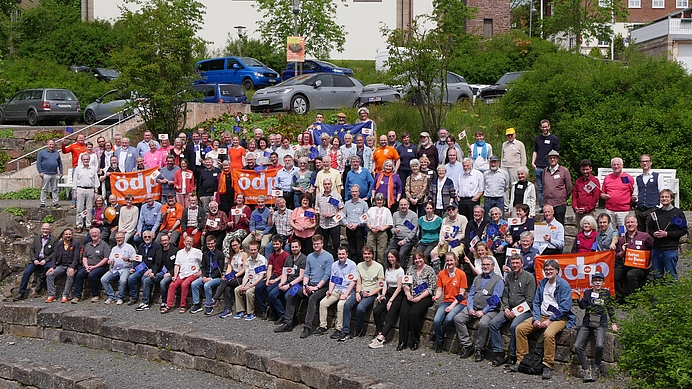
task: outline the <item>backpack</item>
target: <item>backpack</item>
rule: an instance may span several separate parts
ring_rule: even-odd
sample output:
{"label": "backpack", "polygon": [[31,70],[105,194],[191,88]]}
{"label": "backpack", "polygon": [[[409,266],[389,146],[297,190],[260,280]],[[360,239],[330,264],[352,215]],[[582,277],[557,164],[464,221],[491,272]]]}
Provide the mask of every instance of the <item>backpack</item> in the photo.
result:
{"label": "backpack", "polygon": [[526,374],[535,375],[542,375],[544,366],[542,362],[543,358],[543,353],[544,351],[542,347],[535,347],[527,356],[523,358],[518,367],[518,371]]}

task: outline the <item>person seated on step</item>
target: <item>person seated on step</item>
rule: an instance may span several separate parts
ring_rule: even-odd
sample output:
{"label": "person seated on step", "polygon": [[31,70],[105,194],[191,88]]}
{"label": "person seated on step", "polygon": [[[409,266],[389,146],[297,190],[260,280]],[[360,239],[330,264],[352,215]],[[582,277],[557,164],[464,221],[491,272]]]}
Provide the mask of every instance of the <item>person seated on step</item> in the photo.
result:
{"label": "person seated on step", "polygon": [[202,305],[200,302],[200,290],[203,289],[205,297],[205,315],[211,315],[213,311],[213,302],[212,304],[213,289],[217,287],[221,284],[221,276],[224,272],[225,268],[225,258],[222,251],[217,246],[215,237],[212,235],[207,238],[206,242],[207,250],[204,251],[200,268],[202,276],[193,281],[191,285],[193,306],[189,313],[193,314],[202,311]]}
{"label": "person seated on step", "polygon": [[158,254],[161,249],[161,245],[153,240],[154,233],[151,231],[145,231],[143,235],[144,242],[137,247],[137,256],[134,260],[133,267],[135,271],[128,278],[128,286],[130,293],[130,300],[127,305],[133,306],[137,304],[139,299],[139,290],[138,283],[146,277],[148,278],[154,275],[152,271],[155,265],[155,260]]}
{"label": "person seated on step", "polygon": [[[46,272],[48,295],[47,303],[56,301],[55,292],[55,278],[66,275],[66,280],[64,289],[62,295],[61,302],[66,304],[73,284],[75,275],[80,266],[81,245],[78,240],[73,239],[73,232],[71,228],[66,228],[62,234],[62,239],[55,244],[54,251],[50,257],[50,261]],[[74,298],[72,303],[77,303],[80,299]]]}
{"label": "person seated on step", "polygon": [[57,237],[51,234],[52,227],[48,222],[41,225],[41,233],[36,235],[30,248],[29,255],[30,260],[24,271],[17,296],[13,300],[18,301],[26,299],[27,295],[27,289],[31,275],[35,275],[37,294],[42,286],[42,279],[45,279],[46,265],[55,248]]}
{"label": "person seated on step", "polygon": [[323,335],[328,331],[327,322],[328,308],[335,303],[337,303],[335,326],[335,330],[331,337],[333,339],[339,339],[344,336],[342,331],[343,327],[344,305],[356,286],[356,281],[357,275],[355,262],[348,258],[348,249],[344,246],[340,246],[337,251],[337,256],[338,260],[332,263],[330,276],[329,287],[324,298],[319,302],[320,312],[319,310],[320,326],[314,333],[316,335]]}

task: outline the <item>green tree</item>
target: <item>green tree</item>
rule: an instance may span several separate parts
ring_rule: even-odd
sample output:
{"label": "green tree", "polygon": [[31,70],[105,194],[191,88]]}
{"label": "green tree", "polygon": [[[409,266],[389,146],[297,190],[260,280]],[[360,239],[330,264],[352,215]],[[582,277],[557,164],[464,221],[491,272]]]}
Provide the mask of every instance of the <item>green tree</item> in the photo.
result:
{"label": "green tree", "polygon": [[6,54],[10,49],[14,37],[16,28],[15,25],[16,23],[12,21],[12,14],[17,10],[16,4],[17,4],[16,0],[0,0],[0,54]]}
{"label": "green tree", "polygon": [[[337,24],[337,9],[338,3],[346,4],[346,0],[303,0],[297,18],[297,27],[298,35],[305,37],[305,50],[306,54],[323,59],[328,59],[330,52],[334,50],[342,53],[345,42],[346,31],[344,25]],[[294,25],[293,0],[259,0],[253,5],[262,13],[263,18],[259,23],[262,38],[277,50],[284,51],[286,46],[286,37],[294,35]]]}
{"label": "green tree", "polygon": [[272,46],[269,42],[259,39],[249,38],[245,36],[241,39],[234,38],[229,32],[225,47],[223,50],[223,55],[230,56],[238,56],[241,54],[244,56],[251,57],[259,60],[272,69],[276,71],[280,74],[285,68],[287,63],[285,49],[278,49]]}
{"label": "green tree", "polygon": [[[127,0],[126,4],[132,4],[142,7],[135,11],[131,11],[123,7],[121,21],[126,41],[124,47],[114,52],[112,62],[121,72],[121,76],[113,82],[124,91],[136,94],[146,99],[146,108],[142,112],[142,116],[148,128],[153,131],[172,134],[178,129],[185,109],[181,102],[188,101],[196,95],[189,87],[192,83],[194,76],[194,66],[198,55],[204,52],[205,42],[196,36],[201,27],[205,8],[200,2],[185,0]],[[132,101],[129,108],[134,108],[138,102]]]}
{"label": "green tree", "polygon": [[567,40],[572,35],[576,43],[576,52],[580,52],[582,41],[593,39],[604,41],[610,41],[612,34],[612,23],[616,20],[624,20],[627,15],[626,3],[622,1],[610,0],[557,0],[552,3],[552,16],[543,19],[543,33],[545,37],[551,35],[562,41]]}
{"label": "green tree", "polygon": [[[454,49],[465,36],[464,24],[458,22],[473,17],[474,9],[467,7],[464,2],[456,0],[435,0],[433,4],[434,8],[432,15],[421,15],[406,29],[389,29],[385,26],[381,30],[387,38],[390,56],[388,60],[390,78],[389,82],[393,84],[407,83],[410,87],[410,97],[417,107],[424,127],[427,131],[439,131],[446,108],[442,103],[447,90],[446,76],[449,69]],[[428,21],[436,24],[435,28],[427,29],[422,25]]]}

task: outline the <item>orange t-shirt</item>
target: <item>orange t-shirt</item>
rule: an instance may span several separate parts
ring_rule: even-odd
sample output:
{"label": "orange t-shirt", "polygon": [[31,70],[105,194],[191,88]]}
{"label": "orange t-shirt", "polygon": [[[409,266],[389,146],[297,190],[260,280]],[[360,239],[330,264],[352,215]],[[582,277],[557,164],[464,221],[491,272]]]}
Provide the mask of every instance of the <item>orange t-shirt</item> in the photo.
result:
{"label": "orange t-shirt", "polygon": [[460,288],[467,289],[467,282],[465,273],[458,268],[455,268],[454,275],[452,278],[446,269],[441,270],[438,274],[436,288],[443,288],[444,292],[443,302],[450,303],[454,301],[459,292]]}
{"label": "orange t-shirt", "polygon": [[242,147],[236,148],[232,147],[228,149],[228,155],[230,163],[231,170],[238,169],[242,169],[244,165],[243,164],[243,158],[246,154],[246,149]]}
{"label": "orange t-shirt", "polygon": [[75,168],[79,165],[79,156],[87,150],[86,143],[85,145],[81,145],[77,143],[73,143],[68,146],[62,145],[61,148],[63,154],[71,153],[72,159],[72,167]]}
{"label": "orange t-shirt", "polygon": [[374,167],[376,173],[382,171],[383,164],[386,160],[390,160],[395,161],[400,158],[400,157],[396,149],[390,146],[385,146],[384,148],[378,147],[374,150],[373,157]]}
{"label": "orange t-shirt", "polygon": [[[177,202],[174,207],[170,207],[167,202],[161,207],[161,212],[163,216],[163,219],[160,227],[160,231],[167,230],[171,230],[177,220],[182,220],[183,206]],[[181,232],[181,227],[179,224],[175,231]]]}

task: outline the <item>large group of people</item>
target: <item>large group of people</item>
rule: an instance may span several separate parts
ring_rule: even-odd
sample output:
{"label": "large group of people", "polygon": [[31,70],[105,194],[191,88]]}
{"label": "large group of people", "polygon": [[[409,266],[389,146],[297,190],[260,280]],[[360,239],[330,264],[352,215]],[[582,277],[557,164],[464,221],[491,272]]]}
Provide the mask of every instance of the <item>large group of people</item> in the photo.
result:
{"label": "large group of people", "polygon": [[[482,361],[488,339],[494,352],[493,366],[507,365],[514,371],[529,352],[527,338],[532,331],[544,331],[543,378],[551,378],[556,335],[563,329],[575,326],[570,285],[559,276],[560,266],[553,258],[543,264],[544,279],[536,283],[534,263],[537,255],[613,250],[615,254],[615,291],[602,290],[603,274],[593,274],[592,288],[577,301],[587,312],[576,346],[586,380],[593,380],[599,367],[607,318],[603,310],[610,298],[620,302],[643,285],[651,273],[656,280],[667,274],[675,278],[679,238],[688,232],[684,213],[672,205],[673,195],[660,175],[651,170],[651,156],[641,155],[642,174],[634,178],[624,172],[621,158],[611,160],[612,171],[601,184],[592,174],[591,161],[584,159],[580,167],[581,176],[573,182],[569,170],[560,165],[559,141],[547,120],[541,121],[531,160],[537,182],[530,182],[526,149],[511,127],[497,157],[481,130],[475,133],[475,142],[464,148],[446,128],[439,131],[437,143],[424,131],[417,146],[405,132],[399,141],[394,130],[378,138],[372,122],[370,135],[314,136],[324,118],[318,113],[314,124],[298,137],[298,144],[276,132],[267,139],[259,128],[249,140],[224,131],[217,140],[201,129],[188,136],[183,132],[172,143],[147,131],[135,148],[126,137],[116,136],[111,142],[99,137],[96,148],[79,134],[76,143],[60,148],[72,156],[76,224],[56,237],[46,223],[35,240],[16,300],[25,299],[30,276],[36,272],[48,287],[47,303],[56,301],[55,277],[67,277],[60,302],[80,303],[85,278],[89,283],[92,302],[98,302],[100,285],[106,290],[106,304],[124,304],[129,289],[129,304],[139,311],[150,309],[154,285],[161,289],[161,314],[172,312],[180,289],[179,312],[212,314],[223,298],[219,316],[248,320],[270,317],[277,325],[275,332],[290,332],[298,324],[297,311],[304,299],[307,307],[301,338],[328,333],[327,308],[336,304],[335,331],[329,336],[339,342],[363,335],[365,315],[372,306],[377,329],[369,348],[382,348],[396,322],[400,321],[397,350],[418,349],[426,312],[435,304],[434,333],[436,352],[442,352],[445,333],[454,325],[461,348],[460,357]],[[121,200],[110,189],[110,174],[158,167],[162,201],[149,192],[140,205],[128,194]],[[258,196],[253,204],[246,204],[245,194],[234,190],[232,170],[276,168],[276,185],[271,196]],[[57,207],[57,180],[64,172],[54,140],[39,155],[37,166],[43,180],[41,207],[50,191]],[[571,249],[565,247],[565,217],[569,198],[580,230]],[[649,268],[625,266],[628,249],[650,252]],[[587,364],[583,350],[590,329],[596,334],[595,370]],[[500,329],[508,321],[511,335],[508,347],[503,344]],[[470,339],[467,325],[479,322],[475,343]],[[88,234],[83,242],[73,237],[86,227]],[[370,121],[367,109],[360,109],[360,122]],[[597,213],[598,201],[605,201],[605,211]],[[187,307],[188,292],[192,297],[192,308]],[[536,214],[543,214],[542,224],[535,220]],[[355,327],[351,329],[351,317],[355,310]],[[118,281],[117,295],[110,283]],[[543,233],[534,236],[538,225]]]}

